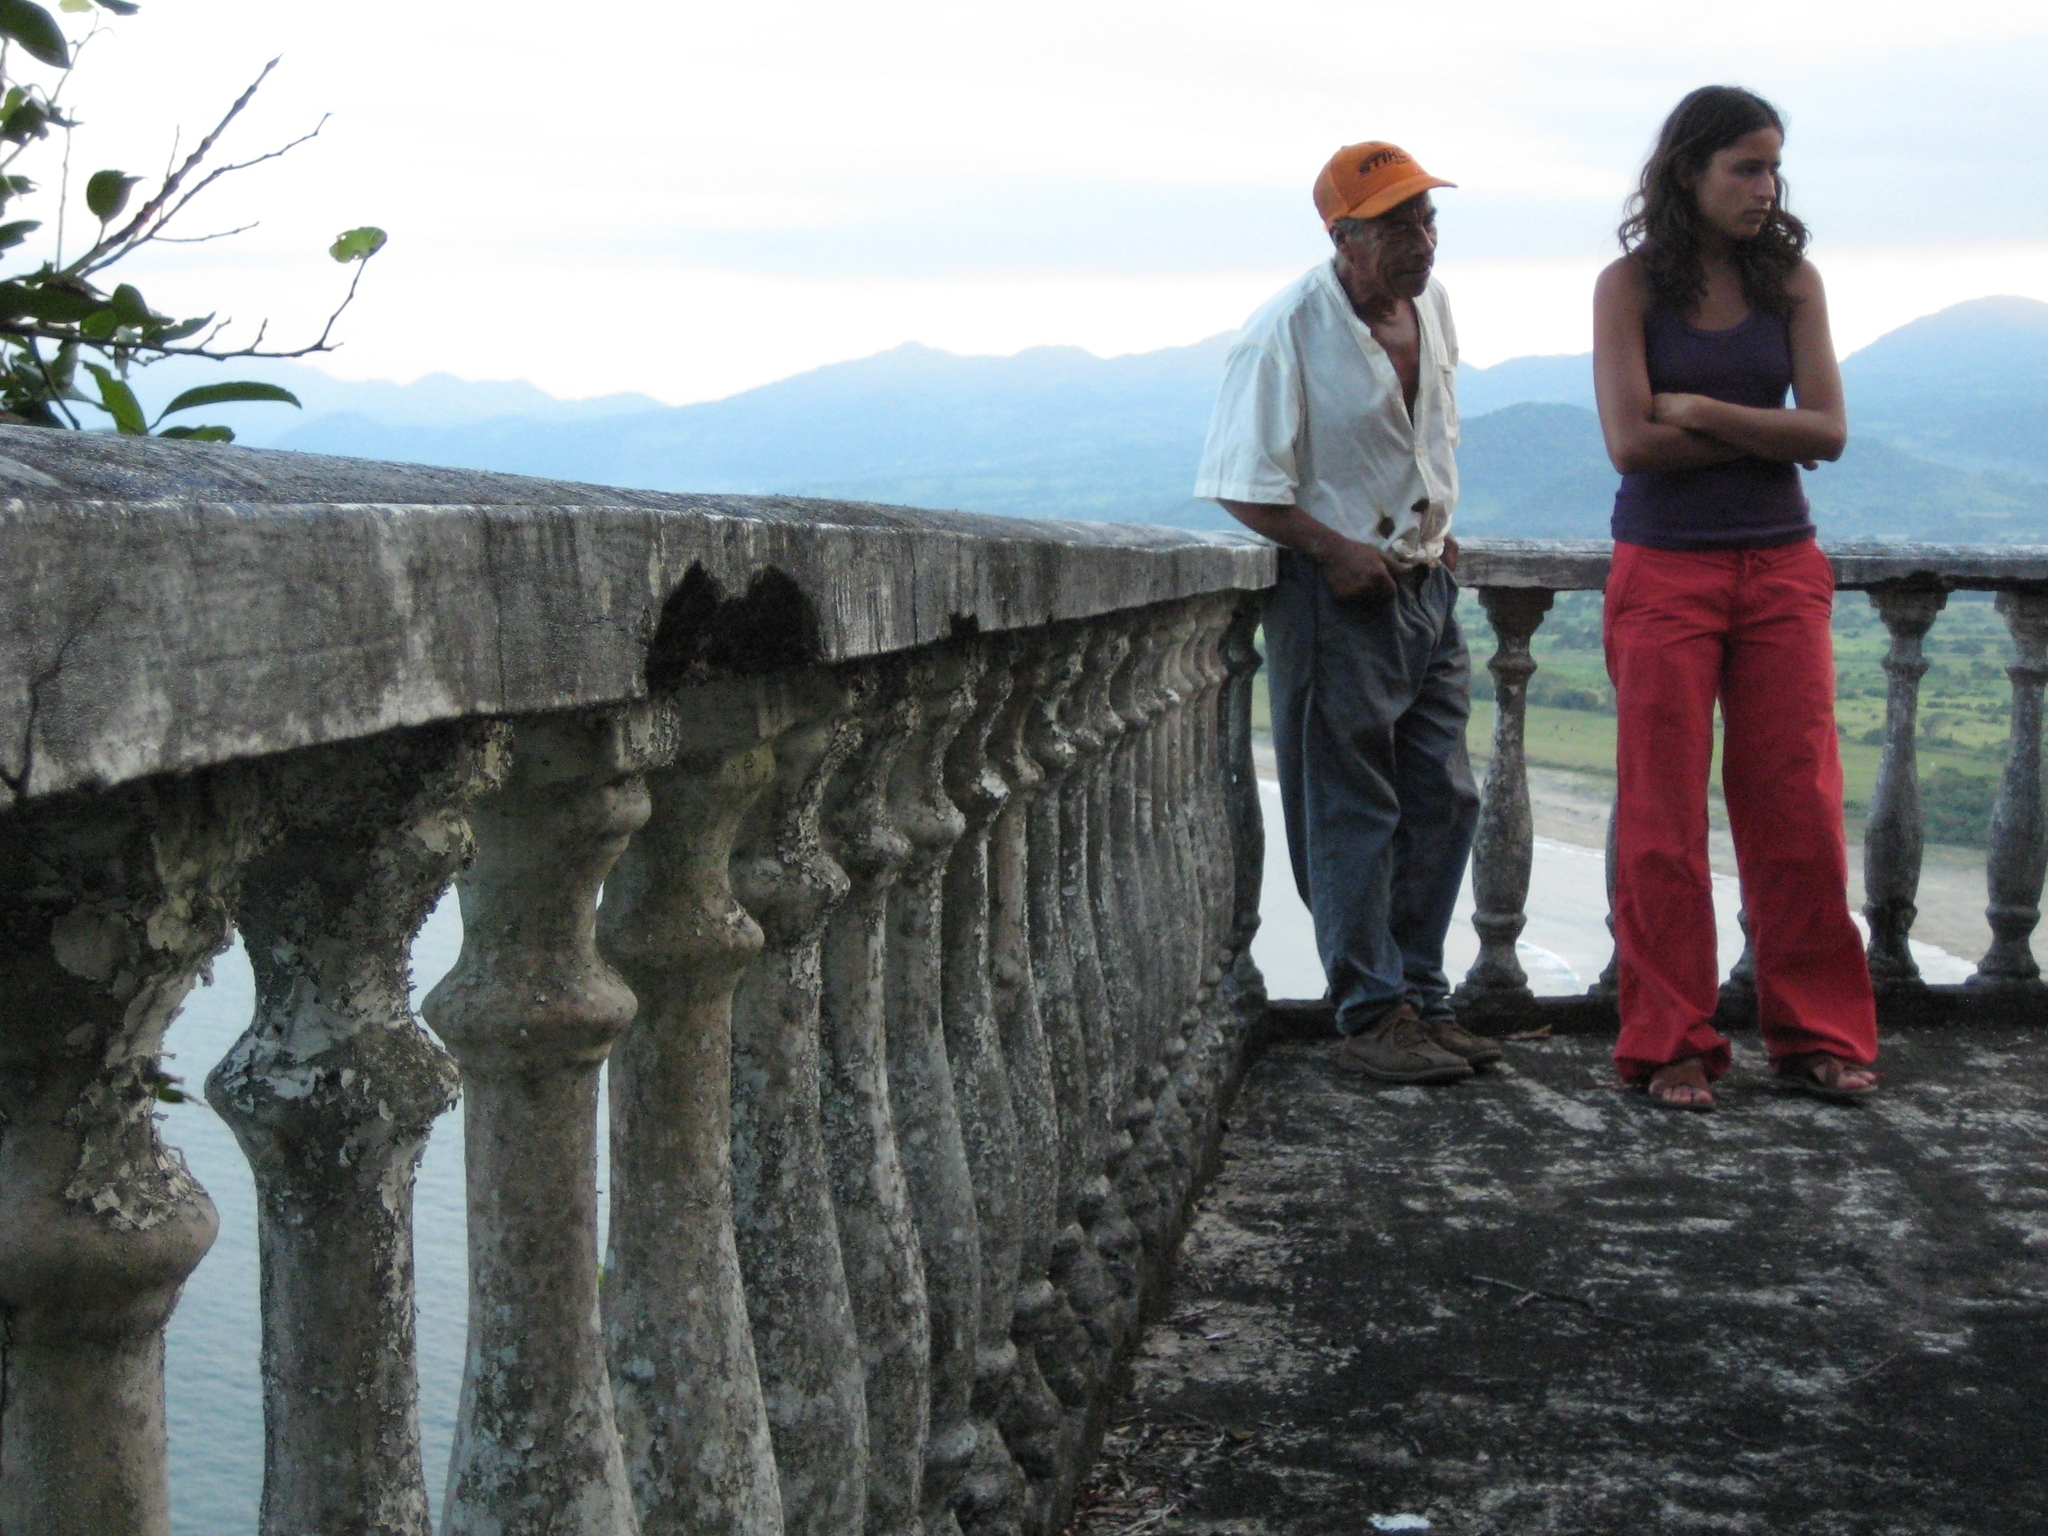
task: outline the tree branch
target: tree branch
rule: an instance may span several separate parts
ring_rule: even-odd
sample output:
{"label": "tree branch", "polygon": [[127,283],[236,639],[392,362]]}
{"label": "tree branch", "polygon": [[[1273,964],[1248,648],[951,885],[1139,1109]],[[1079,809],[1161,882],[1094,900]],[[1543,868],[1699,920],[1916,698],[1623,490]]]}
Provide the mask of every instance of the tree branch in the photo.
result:
{"label": "tree branch", "polygon": [[273,58],[234,102],[220,121],[121,231],[110,237],[105,236],[66,271],[79,276],[101,264],[107,252],[117,250],[129,244],[171,200],[186,177],[201,164],[219,138],[246,107],[281,59]]}
{"label": "tree branch", "polygon": [[253,221],[242,226],[197,237],[175,237],[156,235],[152,237],[153,243],[192,244],[203,243],[227,237],[252,230],[260,226],[260,221]]}
{"label": "tree branch", "polygon": [[302,144],[318,136],[331,114],[324,114],[315,128],[275,149],[247,161],[228,164],[214,169],[162,213],[152,229],[125,243],[119,249],[96,261],[87,272],[111,264],[142,244],[172,238],[160,236],[159,231],[166,226],[192,201],[214,182],[227,175],[282,156]]}

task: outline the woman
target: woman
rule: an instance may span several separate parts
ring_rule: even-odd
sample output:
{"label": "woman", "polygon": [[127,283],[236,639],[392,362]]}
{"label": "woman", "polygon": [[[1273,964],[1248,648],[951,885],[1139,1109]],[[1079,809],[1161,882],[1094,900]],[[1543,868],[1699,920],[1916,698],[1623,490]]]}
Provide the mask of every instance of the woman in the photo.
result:
{"label": "woman", "polygon": [[1772,105],[1737,87],[1705,87],[1685,97],[1666,121],[1619,233],[1625,255],[1601,273],[1595,296],[1595,381],[1606,448],[1623,478],[1613,513],[1615,556],[1605,595],[1605,648],[1619,715],[1615,909],[1622,1027],[1614,1055],[1621,1077],[1662,1107],[1700,1112],[1716,1107],[1711,1083],[1729,1068],[1730,1044],[1713,1029],[1718,971],[1707,849],[1706,806],[1716,700],[1726,728],[1722,779],[1754,945],[1760,1025],[1774,1067],[1788,1084],[1833,1100],[1860,1098],[1875,1090],[1876,1031],[1871,982],[1846,900],[1846,860],[1830,637],[1833,573],[1816,544],[1798,468],[1838,458],[1846,442],[1846,415],[1819,274],[1803,257],[1808,231],[1785,209],[1779,170],[1784,124]]}

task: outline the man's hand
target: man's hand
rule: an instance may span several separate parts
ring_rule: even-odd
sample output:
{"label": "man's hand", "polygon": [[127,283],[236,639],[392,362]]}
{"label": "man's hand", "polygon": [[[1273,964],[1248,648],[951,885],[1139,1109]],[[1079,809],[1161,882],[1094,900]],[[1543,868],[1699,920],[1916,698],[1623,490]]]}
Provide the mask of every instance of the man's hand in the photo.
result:
{"label": "man's hand", "polygon": [[1243,502],[1224,498],[1219,504],[1251,530],[1316,563],[1337,601],[1376,605],[1393,599],[1395,583],[1390,567],[1376,548],[1348,537],[1319,522],[1296,505]]}
{"label": "man's hand", "polygon": [[1335,598],[1341,602],[1355,602],[1375,606],[1392,598],[1395,591],[1395,580],[1380,550],[1356,540],[1345,539],[1321,561],[1321,568]]}
{"label": "man's hand", "polygon": [[1460,549],[1459,543],[1453,535],[1446,533],[1443,538],[1441,562],[1448,569],[1455,572],[1458,564]]}

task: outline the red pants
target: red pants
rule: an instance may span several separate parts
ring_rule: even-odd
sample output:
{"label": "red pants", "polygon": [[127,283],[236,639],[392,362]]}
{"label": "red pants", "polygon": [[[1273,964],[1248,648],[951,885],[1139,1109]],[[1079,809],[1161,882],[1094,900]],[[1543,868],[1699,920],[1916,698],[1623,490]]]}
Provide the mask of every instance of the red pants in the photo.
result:
{"label": "red pants", "polygon": [[1761,1030],[1772,1060],[1820,1050],[1861,1065],[1876,1059],[1873,991],[1859,935],[1849,915],[1830,631],[1833,573],[1815,542],[1723,552],[1669,552],[1618,542],[1605,595],[1604,638],[1618,715],[1615,907],[1621,1029],[1613,1057],[1624,1080],[1636,1081],[1673,1060],[1702,1056],[1710,1078],[1728,1070],[1730,1045],[1713,1027],[1718,975],[1706,812],[1717,696],[1725,731],[1722,781],[1754,949]]}

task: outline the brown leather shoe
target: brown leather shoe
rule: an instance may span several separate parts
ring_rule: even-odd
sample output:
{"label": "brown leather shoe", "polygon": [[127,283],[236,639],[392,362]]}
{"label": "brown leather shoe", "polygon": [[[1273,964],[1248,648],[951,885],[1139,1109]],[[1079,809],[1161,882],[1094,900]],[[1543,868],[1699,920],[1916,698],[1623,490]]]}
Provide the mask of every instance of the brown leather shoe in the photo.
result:
{"label": "brown leather shoe", "polygon": [[1335,1055],[1338,1067],[1382,1081],[1421,1084],[1443,1084],[1471,1077],[1473,1068],[1460,1056],[1433,1042],[1428,1026],[1405,1004],[1395,1007],[1372,1028],[1343,1041]]}
{"label": "brown leather shoe", "polygon": [[1459,1057],[1475,1068],[1491,1065],[1503,1059],[1503,1052],[1493,1039],[1475,1034],[1465,1029],[1451,1017],[1434,1017],[1422,1020],[1430,1038],[1439,1047]]}

